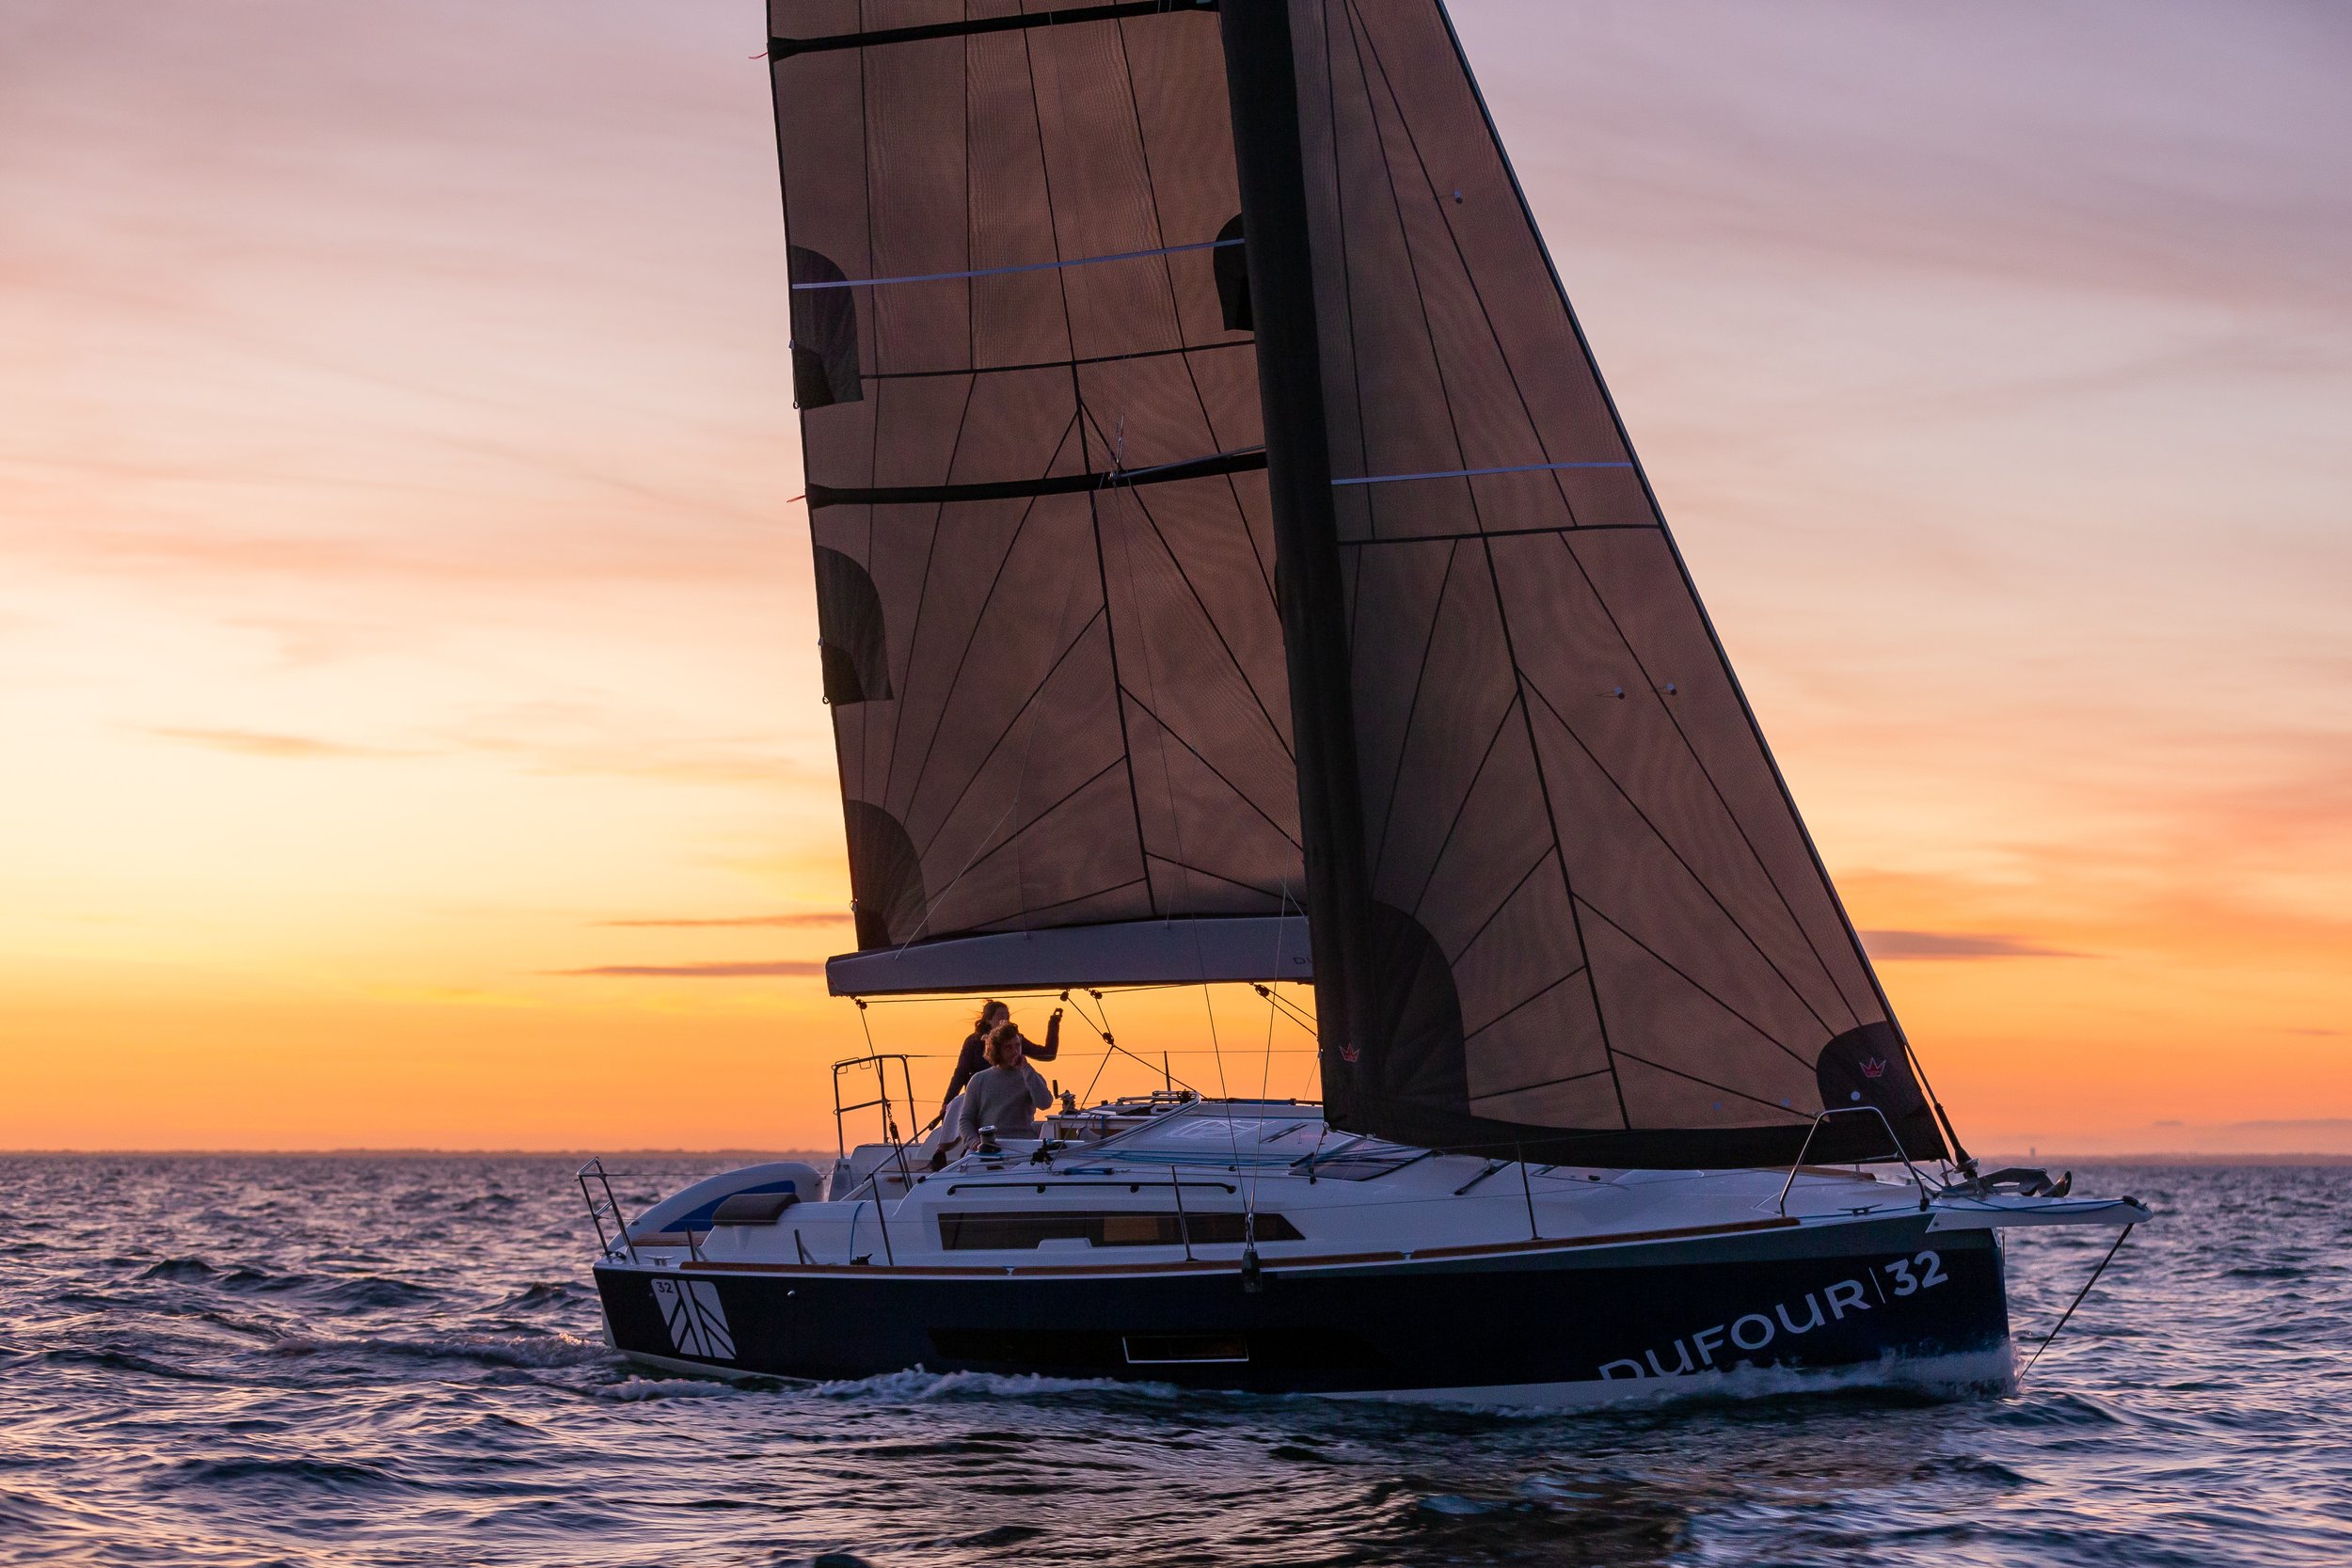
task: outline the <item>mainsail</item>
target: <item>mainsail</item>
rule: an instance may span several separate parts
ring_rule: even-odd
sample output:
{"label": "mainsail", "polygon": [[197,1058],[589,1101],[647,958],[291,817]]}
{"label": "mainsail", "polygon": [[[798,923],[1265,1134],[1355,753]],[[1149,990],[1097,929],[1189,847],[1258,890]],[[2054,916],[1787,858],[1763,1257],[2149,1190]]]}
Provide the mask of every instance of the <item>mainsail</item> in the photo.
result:
{"label": "mainsail", "polygon": [[1898,1026],[1763,743],[1616,418],[1438,0],[1151,0],[1026,9],[1012,0],[771,0],[774,74],[826,689],[834,706],[861,953],[834,962],[836,991],[1304,977],[1310,911],[1327,1109],[1332,1125],[1413,1143],[1638,1165],[1702,1165],[1890,1152],[1875,1106],[1915,1158],[1946,1149]]}
{"label": "mainsail", "polygon": [[825,689],[834,724],[861,954],[834,961],[835,990],[959,990],[1079,982],[1302,978],[1308,971],[1295,790],[1242,237],[1217,15],[1196,3],[1141,3],[1025,13],[1017,4],[929,0],[771,0],[771,51],[790,256],[794,374],[809,484]]}

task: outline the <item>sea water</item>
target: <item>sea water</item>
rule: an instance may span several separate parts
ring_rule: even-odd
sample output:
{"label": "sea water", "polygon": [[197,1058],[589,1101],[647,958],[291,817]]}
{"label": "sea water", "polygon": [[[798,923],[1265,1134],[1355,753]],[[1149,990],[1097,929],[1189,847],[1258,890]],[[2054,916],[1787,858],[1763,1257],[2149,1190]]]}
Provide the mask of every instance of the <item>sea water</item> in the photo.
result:
{"label": "sea water", "polygon": [[[876,1564],[1896,1563],[2344,1564],[2352,1547],[2352,1171],[2326,1168],[2097,1168],[2077,1185],[2150,1200],[2159,1218],[2135,1234],[2074,1322],[2012,1396],[1934,1397],[1910,1388],[1699,1398],[1659,1409],[1595,1414],[1474,1411],[912,1372],[839,1386],[681,1379],[636,1372],[604,1349],[586,1270],[593,1237],[567,1161],[526,1158],[0,1157],[0,1561],[164,1564],[791,1564],[843,1551]],[[2008,1258],[2020,1343],[2045,1333],[2107,1247],[2109,1231],[2012,1232]],[[714,1168],[688,1159],[628,1163],[639,1200]],[[1470,1293],[1456,1331],[1480,1332]]]}

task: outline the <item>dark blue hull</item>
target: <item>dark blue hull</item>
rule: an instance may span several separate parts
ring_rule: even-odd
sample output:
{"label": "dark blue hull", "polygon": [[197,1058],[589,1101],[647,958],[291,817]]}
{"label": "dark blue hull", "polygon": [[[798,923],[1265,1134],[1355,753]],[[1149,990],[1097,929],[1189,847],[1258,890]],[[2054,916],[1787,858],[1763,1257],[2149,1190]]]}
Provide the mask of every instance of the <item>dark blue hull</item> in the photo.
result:
{"label": "dark blue hull", "polygon": [[723,1372],[846,1380],[910,1369],[1141,1380],[1249,1391],[1405,1394],[1588,1384],[1600,1396],[1740,1366],[1815,1370],[2006,1353],[2009,1330],[1999,1249],[1991,1231],[1926,1232],[1924,1218],[1627,1247],[1520,1249],[1443,1259],[1267,1269],[1254,1292],[1233,1268],[928,1273],[916,1269],[598,1266],[596,1273],[612,1341],[629,1354]]}

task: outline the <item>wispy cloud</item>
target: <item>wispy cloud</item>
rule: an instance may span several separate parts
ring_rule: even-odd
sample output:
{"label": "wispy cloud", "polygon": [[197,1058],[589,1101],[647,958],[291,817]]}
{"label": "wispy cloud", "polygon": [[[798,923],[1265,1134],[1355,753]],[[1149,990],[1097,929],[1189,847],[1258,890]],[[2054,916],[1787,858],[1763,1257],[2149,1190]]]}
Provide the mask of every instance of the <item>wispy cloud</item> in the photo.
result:
{"label": "wispy cloud", "polygon": [[631,928],[717,928],[748,927],[793,928],[840,926],[849,924],[852,916],[847,911],[806,911],[768,915],[701,918],[653,918],[611,920],[596,923],[607,927]]}
{"label": "wispy cloud", "polygon": [[823,974],[823,960],[777,960],[766,961],[691,963],[676,965],[609,965],[554,972],[567,977],[725,979],[774,977],[806,977]]}
{"label": "wispy cloud", "polygon": [[531,772],[555,776],[600,776],[774,788],[818,776],[805,756],[794,754],[769,737],[685,733],[643,711],[559,701],[538,701],[483,708],[445,734],[448,744],[464,750],[516,757]]}
{"label": "wispy cloud", "polygon": [[1866,948],[1873,958],[1883,959],[1961,959],[2041,957],[2074,958],[2087,956],[2076,951],[2052,947],[2012,935],[1892,929],[1860,931]]}
{"label": "wispy cloud", "polygon": [[145,727],[145,733],[172,741],[236,754],[278,759],[307,759],[393,756],[402,753],[380,748],[359,746],[310,736],[248,730],[165,727]]}

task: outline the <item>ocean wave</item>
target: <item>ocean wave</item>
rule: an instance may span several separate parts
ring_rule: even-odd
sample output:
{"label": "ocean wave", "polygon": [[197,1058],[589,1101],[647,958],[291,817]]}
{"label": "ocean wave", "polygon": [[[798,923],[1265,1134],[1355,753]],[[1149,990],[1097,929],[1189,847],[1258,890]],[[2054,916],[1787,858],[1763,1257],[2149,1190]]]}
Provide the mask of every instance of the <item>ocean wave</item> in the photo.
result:
{"label": "ocean wave", "polygon": [[323,1303],[354,1309],[387,1310],[421,1307],[440,1299],[437,1291],[399,1279],[381,1276],[364,1276],[357,1278],[320,1283],[309,1289],[308,1293]]}
{"label": "ocean wave", "polygon": [[[2338,1172],[2190,1171],[2117,1183],[2164,1192],[2181,1222],[2137,1233],[2048,1356],[2005,1399],[1962,1373],[1922,1386],[1909,1372],[1645,1380],[1651,1405],[1565,1415],[1555,1405],[1437,1404],[1186,1391],[1163,1384],[918,1370],[825,1384],[640,1368],[603,1345],[566,1162],[546,1162],[545,1191],[452,1212],[523,1167],[494,1161],[215,1159],[128,1162],[0,1160],[0,1189],[20,1214],[66,1213],[39,1259],[0,1256],[0,1560],[286,1563],[310,1568],[489,1561],[523,1568],[688,1560],[796,1565],[845,1545],[875,1564],[1017,1560],[1035,1568],[1086,1568],[1109,1551],[1134,1563],[1680,1562],[1754,1568],[1794,1562],[2203,1564],[2328,1568],[2352,1560],[2352,1517],[2334,1506],[2352,1461],[2342,1323],[2352,1308],[2352,1190]],[[2053,1246],[2027,1231],[2005,1254],[2019,1321],[2046,1331],[2104,1252]],[[2274,1229],[2244,1195],[2260,1183],[2305,1194],[2325,1218]],[[701,1175],[707,1161],[649,1167],[645,1183],[669,1191]],[[1474,1291],[1454,1332],[1479,1332]]]}
{"label": "ocean wave", "polygon": [[2114,1426],[2122,1424],[2122,1417],[2097,1402],[2076,1392],[2039,1393],[2034,1399],[2006,1405],[1990,1418],[2003,1425],[2032,1427],[2069,1426]]}
{"label": "ocean wave", "polygon": [[593,1302],[596,1298],[593,1289],[566,1281],[534,1281],[522,1290],[506,1297],[489,1311],[532,1311],[548,1307],[570,1306]]}
{"label": "ocean wave", "polygon": [[262,1354],[284,1358],[373,1356],[410,1361],[460,1360],[499,1368],[541,1370],[587,1365],[616,1358],[614,1353],[601,1343],[564,1334],[493,1335],[456,1333],[413,1338],[375,1337],[337,1337],[290,1333],[277,1338]]}
{"label": "ocean wave", "polygon": [[163,1361],[153,1357],[111,1348],[67,1346],[42,1351],[37,1358],[48,1365],[60,1368],[83,1368],[104,1371],[123,1372],[183,1382],[217,1382],[222,1380],[212,1374]]}
{"label": "ocean wave", "polygon": [[1664,1405],[1743,1405],[1765,1402],[1840,1397],[1929,1404],[2010,1393],[2014,1389],[2013,1358],[2007,1349],[1919,1359],[1886,1358],[1872,1364],[1823,1369],[1739,1367],[1730,1370],[1677,1376],[1468,1389],[1415,1389],[1279,1396],[1291,1400],[1397,1404],[1502,1416],[1549,1418],[1567,1410],[1611,1410]]}
{"label": "ocean wave", "polygon": [[385,1310],[419,1307],[440,1300],[437,1291],[395,1277],[378,1275],[341,1275],[305,1272],[277,1272],[250,1263],[223,1268],[198,1257],[173,1258],[153,1263],[136,1275],[136,1281],[199,1286],[245,1294],[294,1295],[333,1307],[352,1309]]}
{"label": "ocean wave", "polygon": [[274,1485],[288,1483],[343,1492],[411,1489],[415,1484],[380,1467],[357,1462],[257,1456],[243,1457],[182,1461],[170,1468],[176,1483],[237,1485],[252,1483]]}
{"label": "ocean wave", "polygon": [[615,1383],[593,1387],[589,1391],[594,1398],[625,1402],[634,1402],[682,1398],[692,1399],[732,1396],[750,1391],[739,1382],[715,1378],[684,1377],[669,1378],[628,1376]]}

